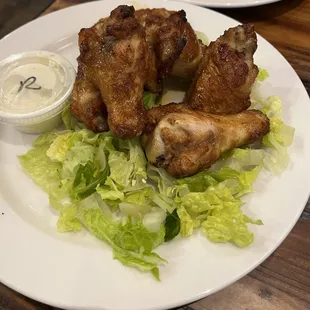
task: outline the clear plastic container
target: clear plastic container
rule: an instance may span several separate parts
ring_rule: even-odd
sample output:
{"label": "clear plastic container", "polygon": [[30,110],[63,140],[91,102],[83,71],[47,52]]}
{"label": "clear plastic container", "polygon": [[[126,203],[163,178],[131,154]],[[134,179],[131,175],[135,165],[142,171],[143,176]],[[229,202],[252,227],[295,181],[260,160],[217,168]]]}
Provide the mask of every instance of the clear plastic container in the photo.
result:
{"label": "clear plastic container", "polygon": [[70,101],[72,90],[76,75],[74,67],[67,59],[60,55],[51,52],[43,51],[34,51],[13,55],[0,62],[0,122],[12,125],[20,131],[28,133],[41,133],[49,131],[61,124],[61,113],[66,106]]}

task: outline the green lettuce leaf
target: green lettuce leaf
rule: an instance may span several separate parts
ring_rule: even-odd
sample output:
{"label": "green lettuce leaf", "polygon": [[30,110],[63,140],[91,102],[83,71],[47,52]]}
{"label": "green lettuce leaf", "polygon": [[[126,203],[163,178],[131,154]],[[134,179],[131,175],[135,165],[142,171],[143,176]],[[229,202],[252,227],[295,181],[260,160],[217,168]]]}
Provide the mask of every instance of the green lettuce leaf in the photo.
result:
{"label": "green lettuce leaf", "polygon": [[147,176],[146,168],[147,164],[146,158],[143,150],[140,144],[139,139],[140,138],[133,138],[135,139],[127,140],[119,140],[119,146],[121,150],[125,150],[129,151],[129,162],[133,164],[134,166],[132,173],[130,177],[132,181],[132,186],[135,186],[136,182],[142,181],[142,180],[146,182]]}
{"label": "green lettuce leaf", "polygon": [[116,151],[111,151],[108,158],[108,164],[110,168],[110,173],[109,178],[113,180],[117,185],[121,189],[123,189],[130,185],[130,177],[134,169],[134,164],[129,162],[126,154],[122,152]]}
{"label": "green lettuce leaf", "polygon": [[227,159],[226,158],[225,164],[230,167],[238,171],[253,169],[254,167],[262,165],[264,160],[266,156],[266,154],[265,150],[261,149],[253,149],[247,148],[243,149],[239,148],[237,148],[232,151]]}
{"label": "green lettuce leaf", "polygon": [[59,134],[55,131],[51,131],[53,132],[48,132],[41,135],[32,143],[32,146],[35,147],[46,145],[51,145],[51,144]]}
{"label": "green lettuce leaf", "polygon": [[124,225],[120,222],[113,222],[106,219],[98,205],[96,200],[92,195],[80,203],[80,219],[90,232],[100,239],[108,243],[113,248],[114,258],[119,260],[125,265],[132,267],[135,267],[142,271],[150,271],[159,281],[159,272],[158,268],[161,263],[167,262],[151,250],[164,242],[164,238],[165,232],[163,226],[158,233],[154,233],[150,232],[144,227],[140,221],[134,224],[133,222],[129,221]]}
{"label": "green lettuce leaf", "polygon": [[282,151],[280,146],[288,147],[292,144],[294,135],[294,128],[291,127],[284,124],[282,120],[282,104],[280,98],[276,96],[268,97],[268,105],[262,108],[262,112],[263,112],[269,117],[270,121],[270,132],[263,137],[263,143],[265,146],[272,147],[281,151]]}
{"label": "green lettuce leaf", "polygon": [[147,179],[146,166],[147,164],[145,156],[138,139],[137,138],[130,140],[118,140],[119,147],[119,151],[114,149],[110,146],[108,158],[108,163],[111,172],[109,178],[113,180],[119,188],[125,191],[131,191],[133,186],[137,188],[135,189],[140,189],[146,186],[146,177]]}
{"label": "green lettuce leaf", "polygon": [[252,186],[257,177],[259,172],[261,168],[261,165],[257,166],[251,170],[247,171],[238,171],[227,166],[223,167],[219,171],[211,173],[212,177],[219,182],[221,182],[227,186],[236,197],[240,197],[248,193],[252,192]]}
{"label": "green lettuce leaf", "polygon": [[208,217],[202,224],[203,231],[206,235],[210,241],[217,242],[231,242],[235,244],[240,247],[247,247],[253,242],[254,238],[254,234],[248,230],[247,223],[263,224],[261,221],[255,221],[250,219],[246,216],[244,216],[240,208],[240,203],[236,202],[235,204],[233,203],[228,207],[221,209],[216,208]]}
{"label": "green lettuce leaf", "polygon": [[102,200],[107,201],[112,201],[110,200],[117,201],[123,201],[125,196],[123,192],[118,190],[117,188],[114,190],[107,186],[103,186],[105,185],[97,187],[96,190],[100,195]]}
{"label": "green lettuce leaf", "polygon": [[218,183],[210,173],[206,171],[203,171],[193,176],[180,179],[176,180],[174,184],[183,185],[187,185],[188,189],[192,192],[201,192],[206,190],[209,186],[218,184]]}
{"label": "green lettuce leaf", "polygon": [[154,107],[155,105],[156,107],[156,98],[157,98],[156,94],[155,94],[145,91],[143,95],[143,102],[146,109],[148,110]]}
{"label": "green lettuce leaf", "polygon": [[166,232],[165,237],[165,242],[173,240],[180,232],[180,220],[176,208],[172,213],[168,213],[165,222],[165,228]]}
{"label": "green lettuce leaf", "polygon": [[[61,166],[60,162],[54,162],[50,160],[46,153],[49,147],[48,145],[43,145],[30,150],[24,155],[19,156],[20,163],[23,168],[36,184],[49,194],[51,200],[60,200],[64,199],[68,196],[67,192],[63,189],[60,176]],[[56,204],[53,205],[57,208]]]}
{"label": "green lettuce leaf", "polygon": [[73,136],[71,132],[65,134],[57,136],[52,143],[49,148],[46,152],[46,155],[53,161],[63,162],[66,156],[66,154],[73,145]]}
{"label": "green lettuce leaf", "polygon": [[42,189],[48,193],[52,208],[61,209],[63,204],[70,202],[71,200],[76,201],[80,200],[91,194],[95,191],[98,184],[104,183],[108,173],[108,166],[102,167],[101,161],[96,158],[98,146],[98,135],[86,130],[79,130],[81,131],[71,132],[66,131],[41,135],[33,144],[34,148],[26,154],[19,157],[20,162],[25,171],[30,175],[34,182],[39,185]]}
{"label": "green lettuce leaf", "polygon": [[82,224],[78,218],[78,207],[75,205],[68,204],[63,206],[62,206],[57,224],[57,228],[59,232],[69,232],[69,231],[73,232],[80,231],[82,228]]}
{"label": "green lettuce leaf", "polygon": [[147,168],[147,174],[148,178],[154,181],[158,189],[159,193],[167,196],[170,197],[172,196],[171,190],[173,186],[175,179],[168,174],[163,168],[158,168],[154,166],[149,165]]}
{"label": "green lettuce leaf", "polygon": [[181,206],[177,208],[177,214],[180,220],[180,233],[182,237],[192,236],[195,226],[195,221],[187,211],[185,207],[183,206]]}
{"label": "green lettuce leaf", "polygon": [[149,254],[162,243],[164,242],[165,230],[164,226],[161,227],[158,233],[150,232],[144,226],[140,220],[134,225],[130,220],[124,225],[118,225],[118,232],[114,239],[115,244],[122,248],[126,250],[141,252],[146,253],[144,254]]}
{"label": "green lettuce leaf", "polygon": [[147,187],[142,190],[137,192],[127,193],[124,200],[129,203],[137,204],[139,205],[148,204],[153,200],[155,192],[153,188],[151,187]]}
{"label": "green lettuce leaf", "polygon": [[80,165],[78,170],[75,176],[74,180],[70,194],[71,199],[76,202],[85,198],[89,196],[95,192],[97,187],[105,183],[109,172],[109,168],[108,166],[103,170],[99,170],[90,160],[84,166]]}
{"label": "green lettuce leaf", "polygon": [[198,39],[200,39],[204,45],[208,46],[209,44],[209,40],[207,36],[204,32],[199,31],[195,31],[196,35],[197,35]]}
{"label": "green lettuce leaf", "polygon": [[61,115],[62,119],[63,122],[66,128],[66,129],[71,130],[73,129],[72,120],[70,109],[70,104],[68,104],[64,109]]}
{"label": "green lettuce leaf", "polygon": [[150,211],[144,215],[142,222],[149,232],[157,233],[164,227],[163,225],[166,218],[166,212],[160,208],[156,207],[153,207]]}
{"label": "green lettuce leaf", "polygon": [[266,99],[260,97],[258,90],[259,84],[257,83],[251,96],[251,101],[252,103],[251,108],[260,110],[267,115],[270,120],[270,130],[268,134],[263,137],[262,142],[264,146],[265,156],[263,162],[264,167],[276,174],[280,173],[287,168],[290,160],[287,150],[287,148],[292,144],[295,132],[294,128],[285,124],[282,119],[282,104],[281,99],[277,96],[271,96]]}
{"label": "green lettuce leaf", "polygon": [[262,68],[259,68],[259,72],[257,77],[260,82],[261,80],[261,82],[268,78],[269,77],[269,73],[267,72],[268,71]]}
{"label": "green lettuce leaf", "polygon": [[282,120],[282,104],[280,98],[276,96],[272,96],[265,102],[265,106],[261,110],[270,118],[270,130],[268,134],[264,136],[262,142],[267,147],[267,155],[264,160],[264,165],[275,174],[279,173],[286,169],[290,161],[287,149],[293,142],[294,134],[295,131],[294,128],[284,124]]}
{"label": "green lettuce leaf", "polygon": [[[232,194],[232,190],[224,185],[226,180],[217,185],[211,186],[204,192],[192,192],[184,196],[181,200],[181,205],[177,210],[181,223],[181,236],[190,236],[196,227],[202,226],[204,232],[211,241],[216,242],[232,242],[239,246],[244,247],[250,245],[253,241],[254,237],[252,233],[248,231],[247,223],[261,224],[261,221],[255,221],[244,215],[241,209],[243,202]],[[253,176],[246,175],[241,178],[244,184],[248,184],[252,182]],[[254,174],[253,170],[251,173]]]}

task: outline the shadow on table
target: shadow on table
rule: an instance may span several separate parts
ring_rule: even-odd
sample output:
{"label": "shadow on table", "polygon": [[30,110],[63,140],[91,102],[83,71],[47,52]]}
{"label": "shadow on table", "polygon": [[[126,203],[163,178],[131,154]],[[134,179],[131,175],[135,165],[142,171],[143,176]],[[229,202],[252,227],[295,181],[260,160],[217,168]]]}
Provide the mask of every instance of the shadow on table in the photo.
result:
{"label": "shadow on table", "polygon": [[253,7],[246,8],[230,9],[216,9],[216,11],[234,18],[243,22],[252,21],[269,20],[282,15],[289,11],[294,9],[300,5],[303,1],[304,2],[308,0],[281,0],[283,1],[272,3],[272,4]]}

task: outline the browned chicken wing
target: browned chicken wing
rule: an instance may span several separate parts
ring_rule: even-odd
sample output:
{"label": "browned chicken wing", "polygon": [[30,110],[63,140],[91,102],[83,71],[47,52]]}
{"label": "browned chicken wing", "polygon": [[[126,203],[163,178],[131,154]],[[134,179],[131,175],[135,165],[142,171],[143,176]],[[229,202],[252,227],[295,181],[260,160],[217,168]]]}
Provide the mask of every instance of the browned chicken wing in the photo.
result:
{"label": "browned chicken wing", "polygon": [[171,76],[184,78],[190,80],[194,77],[200,63],[202,59],[206,46],[202,42],[202,41],[198,39],[195,32],[192,28],[188,22],[183,25],[183,35],[186,41],[186,45],[184,47],[181,54],[178,58],[174,63],[170,74]]}
{"label": "browned chicken wing", "polygon": [[[148,69],[148,49],[146,41],[144,28],[140,24],[134,16],[134,8],[127,6],[120,6],[112,11],[109,18],[101,20],[93,28],[83,29],[80,32],[80,54],[78,62],[87,68],[87,78],[94,87],[100,90],[101,96],[103,101],[106,106],[108,114],[107,118],[109,127],[112,132],[119,137],[124,138],[131,138],[141,134],[145,124],[145,117],[146,111],[143,104],[143,90],[147,79]],[[73,104],[72,112],[76,111]],[[77,82],[75,86],[80,86]]]}
{"label": "browned chicken wing", "polygon": [[183,107],[178,108],[183,111],[175,113],[169,113],[163,117],[151,134],[147,135],[143,135],[141,140],[149,162],[158,167],[162,167],[166,169],[168,173],[176,177],[180,177],[192,175],[204,169],[209,167],[225,152],[240,146],[253,143],[269,131],[269,120],[263,113],[253,110],[246,111],[233,115],[214,115],[199,111],[193,111],[187,110]]}
{"label": "browned chicken wing", "polygon": [[183,104],[181,103],[171,103],[161,106],[154,107],[147,111],[147,119],[146,126],[144,132],[144,134],[148,135],[153,132],[153,131],[162,118],[168,114],[172,113],[181,112],[185,112],[185,113],[190,110]]}
{"label": "browned chicken wing", "polygon": [[109,130],[107,122],[107,113],[105,105],[103,103],[100,92],[87,78],[86,72],[87,70],[81,62],[78,67],[78,71],[75,83],[72,94],[71,112],[79,121],[84,123],[89,129],[95,132],[100,132]]}
{"label": "browned chicken wing", "polygon": [[[71,112],[78,120],[82,122],[91,130],[95,132],[100,132],[109,130],[109,127],[107,123],[107,113],[106,108],[102,100],[100,90],[92,84],[88,76],[87,66],[78,58],[78,66],[77,75],[73,89],[72,94]],[[91,29],[93,36],[99,40],[100,36],[104,35],[106,28],[106,22],[107,18],[105,18],[96,23]],[[79,44],[80,52],[83,52],[83,43],[85,39],[83,29],[79,35]]]}
{"label": "browned chicken wing", "polygon": [[247,109],[250,105],[250,93],[254,82],[258,73],[258,68],[253,62],[253,55],[257,48],[257,39],[253,25],[242,25],[226,30],[223,35],[213,42],[207,48],[185,99],[185,103],[192,109],[199,110],[215,114],[231,114],[240,112]]}
{"label": "browned chicken wing", "polygon": [[162,92],[162,80],[171,70],[172,66],[181,53],[186,43],[184,31],[184,25],[188,24],[187,23],[185,11],[171,11],[161,8],[159,9],[143,9],[135,11],[135,16],[144,28],[146,33],[146,39],[147,39],[150,62],[148,78],[146,89],[152,92],[157,93]]}
{"label": "browned chicken wing", "polygon": [[82,29],[79,34],[80,55],[78,59],[78,72],[73,91],[71,111],[76,118],[86,124],[89,129],[99,132],[111,129],[116,135],[125,138],[133,137],[141,133],[145,124],[145,110],[142,103],[143,87],[154,93],[162,93],[162,80],[167,74],[183,77],[187,75],[191,78],[201,59],[204,46],[197,38],[194,31],[186,20],[185,11],[174,12],[163,9],[145,9],[136,11],[131,7],[123,5],[112,11],[109,17],[103,18],[90,28]]}

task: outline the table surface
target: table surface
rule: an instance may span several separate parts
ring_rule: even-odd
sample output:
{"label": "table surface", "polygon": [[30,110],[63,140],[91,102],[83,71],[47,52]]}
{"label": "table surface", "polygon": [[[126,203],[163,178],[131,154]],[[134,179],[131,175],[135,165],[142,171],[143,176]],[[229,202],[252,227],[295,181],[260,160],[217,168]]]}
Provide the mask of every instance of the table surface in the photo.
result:
{"label": "table surface", "polygon": [[[195,303],[181,308],[183,310],[226,310],[230,309],[247,310],[257,309],[272,310],[293,310],[310,309],[310,204],[309,201],[300,219],[292,231],[279,248],[263,263],[248,275],[237,282],[217,293]],[[286,58],[295,69],[310,94],[310,0],[283,0],[279,2],[265,6],[241,9],[223,10],[219,11],[242,22],[249,22],[255,24],[256,31],[274,45]],[[0,38],[20,26],[43,14],[47,14],[60,9],[88,1],[82,0],[0,0]],[[25,310],[41,309],[51,310],[55,308],[42,304],[21,295],[6,287],[0,283],[0,310],[16,309]]]}

